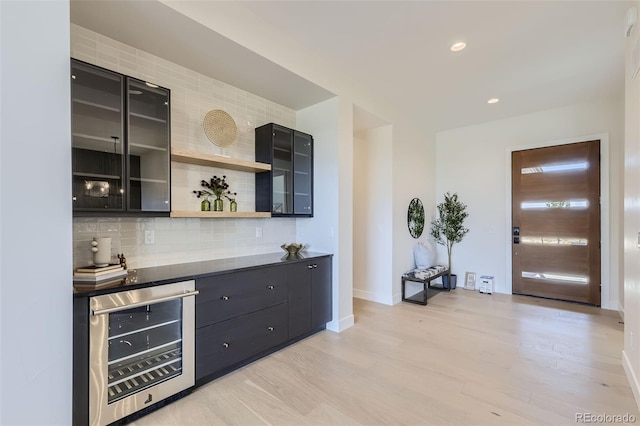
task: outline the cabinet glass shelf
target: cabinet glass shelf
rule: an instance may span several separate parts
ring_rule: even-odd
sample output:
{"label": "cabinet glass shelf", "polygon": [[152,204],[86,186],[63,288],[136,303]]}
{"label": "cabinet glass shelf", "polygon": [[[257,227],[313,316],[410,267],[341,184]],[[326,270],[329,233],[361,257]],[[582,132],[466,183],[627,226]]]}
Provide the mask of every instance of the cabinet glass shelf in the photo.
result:
{"label": "cabinet glass shelf", "polygon": [[159,118],[146,115],[142,114],[135,113],[131,112],[130,115],[132,117],[140,118],[141,119],[153,121],[161,123],[165,123],[168,122],[164,119]]}
{"label": "cabinet glass shelf", "polygon": [[74,97],[73,102],[80,105],[85,106],[101,109],[107,111],[118,113],[120,113],[120,109],[115,107],[108,106],[106,105],[80,99]]}
{"label": "cabinet glass shelf", "polygon": [[120,180],[122,176],[103,174],[93,173],[77,172],[73,172],[72,175],[74,176],[92,178],[109,179],[113,179]]}

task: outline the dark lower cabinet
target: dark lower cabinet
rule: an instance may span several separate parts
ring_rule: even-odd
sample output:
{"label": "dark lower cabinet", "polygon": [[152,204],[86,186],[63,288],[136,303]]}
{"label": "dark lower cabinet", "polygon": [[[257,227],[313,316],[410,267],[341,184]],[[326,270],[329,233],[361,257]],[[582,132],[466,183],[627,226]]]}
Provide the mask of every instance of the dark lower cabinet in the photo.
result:
{"label": "dark lower cabinet", "polygon": [[[199,386],[325,328],[332,317],[332,255],[308,254],[311,258],[301,259],[281,259],[282,263],[273,263],[274,259],[243,269],[220,268],[207,274],[176,277],[170,272],[172,280],[184,281],[195,278],[198,294],[195,298],[195,385]],[[91,313],[90,297],[110,293],[118,293],[123,288],[117,287],[74,292],[73,305],[73,425],[89,425],[89,395],[90,383],[96,379],[90,376],[90,342],[89,329],[94,317]],[[129,421],[186,394],[180,393],[143,409],[125,421]],[[119,324],[123,331],[122,336],[129,336],[127,313]],[[133,336],[125,338],[139,345],[149,344],[153,334],[149,334],[146,341],[135,342]],[[177,323],[161,321],[162,326],[173,327],[177,333]],[[131,285],[152,286],[151,280]],[[149,273],[156,277],[160,272],[154,270]],[[143,270],[138,273],[144,276]]]}
{"label": "dark lower cabinet", "polygon": [[328,322],[332,320],[332,268],[331,257],[315,258],[312,264],[312,291],[311,298],[312,302],[311,311],[311,325],[312,329],[324,328]]}
{"label": "dark lower cabinet", "polygon": [[283,303],[276,306],[204,327],[196,330],[196,381],[212,374],[239,363],[270,348],[279,346],[287,340],[287,304]]}
{"label": "dark lower cabinet", "polygon": [[331,257],[320,257],[288,265],[289,315],[289,338],[295,338],[326,326],[332,317],[332,272]]}
{"label": "dark lower cabinet", "polygon": [[312,289],[310,277],[306,262],[289,266],[289,313],[288,330],[290,338],[295,338],[305,334],[312,330],[311,314],[312,304]]}
{"label": "dark lower cabinet", "polygon": [[271,265],[243,271],[235,271],[196,279],[196,289],[200,292],[196,300],[196,324],[195,341],[196,363],[196,386],[206,382],[326,327],[326,323],[332,319],[332,285],[331,256],[321,256],[278,265]]}
{"label": "dark lower cabinet", "polygon": [[196,301],[196,329],[205,326],[267,308],[287,301],[287,295],[286,270],[280,266],[271,266],[252,270],[235,272],[198,279],[196,284],[200,293]]}

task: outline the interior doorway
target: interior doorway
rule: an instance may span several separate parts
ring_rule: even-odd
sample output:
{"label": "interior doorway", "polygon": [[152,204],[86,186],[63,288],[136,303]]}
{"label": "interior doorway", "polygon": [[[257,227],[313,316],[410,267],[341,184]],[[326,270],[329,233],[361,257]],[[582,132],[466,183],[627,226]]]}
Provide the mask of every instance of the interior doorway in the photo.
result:
{"label": "interior doorway", "polygon": [[512,282],[514,294],[523,294],[600,305],[601,249],[600,206],[600,140],[512,152],[511,172],[512,176]]}

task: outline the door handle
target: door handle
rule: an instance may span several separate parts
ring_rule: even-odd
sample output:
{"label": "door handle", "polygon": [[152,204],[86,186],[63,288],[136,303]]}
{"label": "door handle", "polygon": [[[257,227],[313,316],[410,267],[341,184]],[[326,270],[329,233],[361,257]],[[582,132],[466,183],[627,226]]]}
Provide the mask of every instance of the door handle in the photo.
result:
{"label": "door handle", "polygon": [[95,316],[131,309],[138,307],[154,304],[197,295],[199,294],[199,290],[195,290],[168,296],[145,300],[114,307],[96,310],[92,310],[92,315]]}

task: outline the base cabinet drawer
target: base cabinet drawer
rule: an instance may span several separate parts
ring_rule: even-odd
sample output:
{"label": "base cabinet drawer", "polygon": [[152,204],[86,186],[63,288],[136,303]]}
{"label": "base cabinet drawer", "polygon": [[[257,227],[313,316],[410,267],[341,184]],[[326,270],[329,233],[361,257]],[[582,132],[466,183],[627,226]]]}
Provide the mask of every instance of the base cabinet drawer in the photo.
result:
{"label": "base cabinet drawer", "polygon": [[257,270],[245,271],[202,278],[196,280],[196,289],[200,292],[196,301],[196,328],[202,327],[233,318],[279,304],[287,301],[287,271],[285,267],[277,266],[264,268]]}
{"label": "base cabinet drawer", "polygon": [[288,336],[287,322],[288,314],[287,302],[282,304],[256,312],[197,329],[195,341],[196,351],[196,380],[200,379],[245,360],[266,350],[284,343]]}

